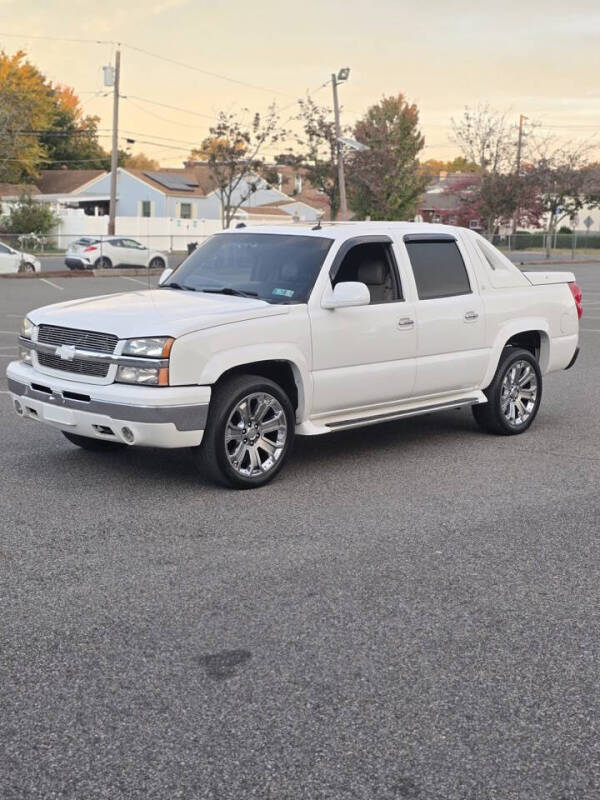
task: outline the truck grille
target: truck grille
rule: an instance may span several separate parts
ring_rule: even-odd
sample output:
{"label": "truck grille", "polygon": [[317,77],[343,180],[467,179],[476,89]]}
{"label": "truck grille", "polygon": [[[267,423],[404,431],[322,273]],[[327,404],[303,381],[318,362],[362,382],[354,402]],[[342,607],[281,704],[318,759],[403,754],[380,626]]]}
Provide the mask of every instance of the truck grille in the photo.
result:
{"label": "truck grille", "polygon": [[[59,346],[64,345],[73,345],[79,348],[104,353],[113,353],[118,341],[118,337],[112,334],[46,325],[41,325],[38,334],[38,342]],[[63,360],[57,355],[39,352],[38,357],[38,363],[42,366],[52,369],[94,377],[106,377],[111,364],[81,359],[75,359],[71,361]]]}

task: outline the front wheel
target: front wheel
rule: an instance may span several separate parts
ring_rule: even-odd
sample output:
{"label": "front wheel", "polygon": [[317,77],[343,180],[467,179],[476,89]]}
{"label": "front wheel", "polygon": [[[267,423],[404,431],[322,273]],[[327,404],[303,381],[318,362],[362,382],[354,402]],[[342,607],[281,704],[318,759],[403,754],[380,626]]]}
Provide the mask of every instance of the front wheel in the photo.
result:
{"label": "front wheel", "polygon": [[484,404],[473,406],[473,414],[480,427],[487,431],[500,435],[513,435],[523,433],[531,426],[539,409],[542,393],[542,376],[537,360],[530,352],[522,348],[509,347],[503,353],[493,381],[485,391],[488,401]]}
{"label": "front wheel", "polygon": [[111,269],[113,266],[112,261],[108,258],[104,256],[98,258],[94,264],[94,269]]}
{"label": "front wheel", "polygon": [[263,376],[243,375],[229,378],[215,388],[211,400],[208,419],[203,441],[198,451],[199,463],[214,481],[233,487],[245,489],[259,487],[272,480],[282,468],[292,446],[295,429],[295,417],[292,405],[287,395],[279,385]]}
{"label": "front wheel", "polygon": [[166,265],[164,260],[160,257],[155,257],[151,259],[151,260],[148,266],[153,269],[165,269]]}
{"label": "front wheel", "polygon": [[19,265],[18,269],[18,273],[34,273],[35,271],[35,267],[32,263],[28,262],[23,262]]}

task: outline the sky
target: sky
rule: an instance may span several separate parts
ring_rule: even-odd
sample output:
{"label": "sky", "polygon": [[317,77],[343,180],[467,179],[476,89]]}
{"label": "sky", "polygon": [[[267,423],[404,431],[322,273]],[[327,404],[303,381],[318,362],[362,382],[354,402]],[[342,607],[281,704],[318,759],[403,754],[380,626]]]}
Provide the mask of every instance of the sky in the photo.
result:
{"label": "sky", "polygon": [[[568,11],[563,0],[453,3],[437,0],[421,3],[387,0],[302,0],[298,4],[276,0],[227,0],[149,0],[143,3],[120,0],[0,0],[0,47],[11,54],[20,47],[51,80],[72,86],[80,95],[85,113],[100,115],[101,143],[108,149],[112,110],[112,97],[103,96],[102,66],[112,61],[116,45],[94,41],[122,42],[120,134],[136,140],[130,151],[146,153],[167,166],[180,166],[190,146],[206,137],[212,118],[221,110],[247,114],[242,110],[263,111],[275,100],[285,121],[294,113],[296,100],[309,92],[323,105],[331,102],[331,85],[322,86],[339,67],[351,67],[350,80],[339,88],[343,123],[351,124],[384,95],[403,94],[418,105],[426,147],[421,157],[447,159],[459,154],[451,139],[451,118],[459,118],[466,107],[485,103],[516,121],[521,112],[558,139],[590,142],[600,158],[600,4],[591,0],[578,0],[576,13]],[[60,37],[94,40],[90,42],[66,42],[34,37]]]}

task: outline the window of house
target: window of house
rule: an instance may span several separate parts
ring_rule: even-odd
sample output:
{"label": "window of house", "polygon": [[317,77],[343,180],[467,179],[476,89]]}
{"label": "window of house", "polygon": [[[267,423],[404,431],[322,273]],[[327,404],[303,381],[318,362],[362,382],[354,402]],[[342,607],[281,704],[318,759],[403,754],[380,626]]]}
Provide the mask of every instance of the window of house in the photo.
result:
{"label": "window of house", "polygon": [[192,213],[192,207],[191,203],[182,202],[180,205],[180,218],[185,219],[191,219]]}
{"label": "window of house", "polygon": [[298,194],[302,192],[302,176],[298,175],[295,175],[294,180],[294,191],[297,195]]}
{"label": "window of house", "polygon": [[476,230],[480,228],[480,220],[476,219],[470,220],[469,227],[472,230]]}
{"label": "window of house", "polygon": [[151,217],[152,215],[152,206],[151,201],[142,201],[142,217]]}
{"label": "window of house", "polygon": [[421,300],[462,295],[471,293],[470,283],[463,259],[455,241],[448,239],[410,240],[410,236],[405,242],[413,270],[419,298]]}
{"label": "window of house", "polygon": [[358,281],[366,284],[369,290],[371,298],[371,304],[390,302],[396,302],[403,299],[397,273],[395,262],[390,244],[385,242],[371,242],[354,245],[344,257],[332,282],[334,286],[341,282],[352,281]]}

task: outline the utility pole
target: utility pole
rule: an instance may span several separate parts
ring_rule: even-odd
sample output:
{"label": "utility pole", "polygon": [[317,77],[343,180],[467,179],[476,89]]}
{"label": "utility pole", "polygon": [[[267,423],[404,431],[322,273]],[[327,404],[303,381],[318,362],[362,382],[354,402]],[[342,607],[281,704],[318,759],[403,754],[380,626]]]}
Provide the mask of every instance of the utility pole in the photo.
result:
{"label": "utility pole", "polygon": [[118,123],[119,101],[120,77],[120,51],[118,48],[115,53],[115,65],[113,91],[113,117],[112,140],[111,163],[110,194],[108,235],[115,235],[115,222],[116,212],[117,190],[118,150]]}
{"label": "utility pole", "polygon": [[[516,167],[516,177],[518,181],[520,177],[523,132],[523,124],[526,117],[522,114],[520,114],[519,123],[519,130],[517,146]],[[512,225],[512,235],[515,236],[518,224],[519,215],[519,206],[517,202],[517,207],[513,216]]]}
{"label": "utility pole", "polygon": [[[334,72],[331,77],[333,92],[333,98],[335,121],[337,162],[340,203],[339,218],[343,220],[348,219],[348,212],[345,181],[341,133],[340,117],[337,85],[338,87],[338,77]],[[341,79],[346,81],[349,71],[340,70],[338,76],[346,75]]]}

